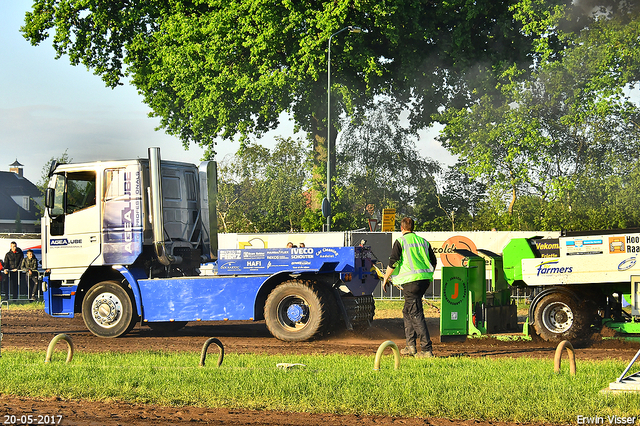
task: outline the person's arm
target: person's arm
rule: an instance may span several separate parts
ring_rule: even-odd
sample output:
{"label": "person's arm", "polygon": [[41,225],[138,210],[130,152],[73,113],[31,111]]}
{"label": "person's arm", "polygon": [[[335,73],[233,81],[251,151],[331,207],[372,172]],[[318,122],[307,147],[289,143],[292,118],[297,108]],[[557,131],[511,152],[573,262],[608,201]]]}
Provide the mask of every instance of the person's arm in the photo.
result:
{"label": "person's arm", "polygon": [[391,254],[389,259],[389,263],[385,272],[383,280],[383,290],[386,294],[386,289],[389,285],[389,279],[393,272],[397,263],[401,259],[402,253],[402,248],[400,243],[396,240],[393,245]]}
{"label": "person's arm", "polygon": [[429,257],[430,263],[434,270],[436,270],[435,269],[437,265],[437,258],[434,251],[430,243],[429,245]]}

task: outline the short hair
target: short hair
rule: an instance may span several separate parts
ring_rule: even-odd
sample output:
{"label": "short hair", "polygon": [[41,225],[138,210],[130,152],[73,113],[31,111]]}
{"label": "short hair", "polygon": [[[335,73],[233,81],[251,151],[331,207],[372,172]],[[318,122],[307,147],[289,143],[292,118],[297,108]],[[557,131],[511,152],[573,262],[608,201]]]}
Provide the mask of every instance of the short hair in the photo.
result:
{"label": "short hair", "polygon": [[412,218],[408,217],[404,217],[401,222],[401,229],[412,232],[414,229],[414,221]]}
{"label": "short hair", "polygon": [[34,254],[33,250],[29,249],[26,251],[27,254],[30,253]]}
{"label": "short hair", "polygon": [[15,241],[11,241],[10,245],[16,245],[17,247],[17,243]]}

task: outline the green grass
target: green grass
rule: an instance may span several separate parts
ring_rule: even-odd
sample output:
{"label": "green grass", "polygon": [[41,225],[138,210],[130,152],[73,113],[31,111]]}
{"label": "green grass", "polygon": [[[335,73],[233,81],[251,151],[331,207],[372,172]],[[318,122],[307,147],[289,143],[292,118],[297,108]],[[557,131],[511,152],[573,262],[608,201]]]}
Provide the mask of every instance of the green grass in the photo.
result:
{"label": "green grass", "polygon": [[376,299],[375,302],[376,310],[402,310],[404,302],[402,299]]}
{"label": "green grass", "polygon": [[[382,317],[396,316],[401,317],[401,311],[403,307],[404,301],[403,299],[376,299],[375,303],[376,305],[376,311],[380,313]],[[424,311],[426,316],[438,316],[441,303],[439,299],[428,299],[423,301]],[[522,300],[516,300],[517,310],[517,314],[520,316],[524,316],[528,315],[529,304]],[[395,311],[397,315],[391,315]]]}
{"label": "green grass", "polygon": [[44,301],[32,301],[34,302],[14,303],[10,303],[7,305],[3,305],[1,309],[16,310],[44,310]]}
{"label": "green grass", "polygon": [[[2,351],[0,363],[3,378],[0,384],[0,394],[39,397],[59,396],[67,399],[113,400],[170,405],[181,405],[346,414],[436,417],[501,421],[576,422],[577,416],[640,416],[640,394],[624,395],[605,395],[598,393],[620,374],[626,364],[618,361],[578,362],[578,376],[569,376],[567,364],[561,374],[554,374],[552,360],[471,358],[403,359],[399,370],[393,370],[392,356],[383,356],[381,371],[373,371],[374,356],[314,355],[262,355],[228,354],[220,368],[216,368],[217,353],[211,351],[206,368],[198,367],[199,353],[171,353],[155,352],[87,354],[78,352],[70,364],[63,363],[67,352],[55,352],[52,363],[44,364],[44,352]],[[276,368],[276,363],[304,363],[306,367],[284,370]]]}

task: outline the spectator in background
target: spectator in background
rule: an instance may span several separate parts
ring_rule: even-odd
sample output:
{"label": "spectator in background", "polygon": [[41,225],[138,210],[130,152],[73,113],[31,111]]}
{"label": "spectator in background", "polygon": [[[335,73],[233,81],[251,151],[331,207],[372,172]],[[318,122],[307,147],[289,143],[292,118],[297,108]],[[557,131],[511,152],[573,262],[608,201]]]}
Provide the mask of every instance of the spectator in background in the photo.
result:
{"label": "spectator in background", "polygon": [[27,255],[22,261],[21,270],[25,272],[28,278],[30,299],[35,300],[37,296],[38,282],[38,260],[31,249],[27,249]]}
{"label": "spectator in background", "polygon": [[301,242],[299,245],[299,247],[303,248],[306,247],[305,243]]}
{"label": "spectator in background", "polygon": [[19,273],[24,255],[21,249],[17,245],[15,241],[10,242],[10,251],[5,254],[3,272],[9,276],[9,282],[8,297],[11,298],[12,292],[14,297],[18,298],[18,287]]}

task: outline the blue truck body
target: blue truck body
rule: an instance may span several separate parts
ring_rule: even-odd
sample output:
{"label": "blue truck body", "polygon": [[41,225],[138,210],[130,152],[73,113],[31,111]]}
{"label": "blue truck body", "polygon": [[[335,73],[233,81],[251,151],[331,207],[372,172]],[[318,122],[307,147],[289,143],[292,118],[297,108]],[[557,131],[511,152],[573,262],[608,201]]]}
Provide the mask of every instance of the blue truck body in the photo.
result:
{"label": "blue truck body", "polygon": [[[325,247],[313,248],[219,249],[217,262],[203,265],[203,271],[217,267],[217,274],[193,277],[147,278],[143,270],[121,266],[112,266],[128,281],[134,296],[136,310],[142,322],[241,320],[263,319],[261,299],[263,301],[273,287],[272,283],[279,283],[294,275],[310,279],[331,276],[345,286],[353,296],[371,295],[379,281],[373,269],[373,260],[367,256],[368,250],[362,247]],[[55,287],[47,285],[44,295],[46,312],[51,316],[72,318],[77,310],[76,297],[79,289],[76,285]]]}

